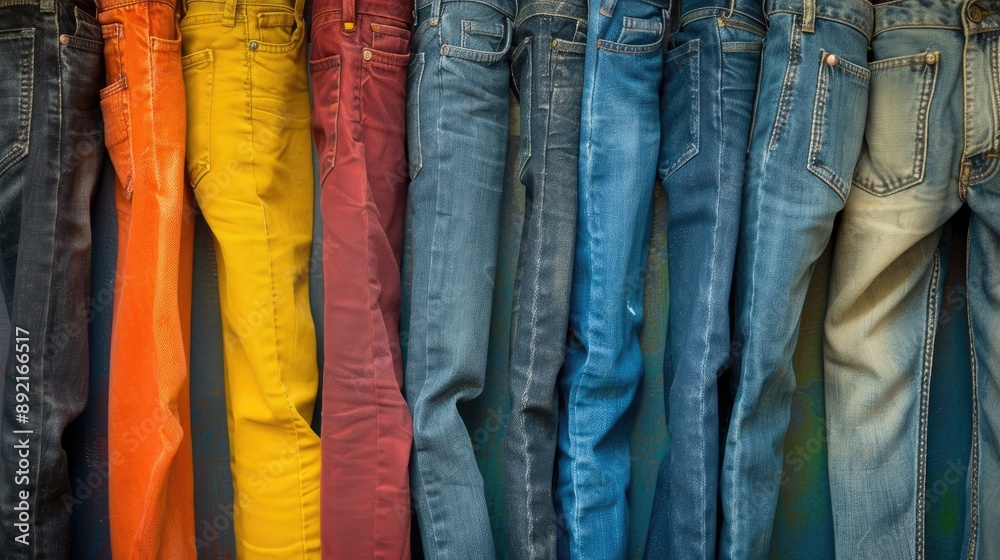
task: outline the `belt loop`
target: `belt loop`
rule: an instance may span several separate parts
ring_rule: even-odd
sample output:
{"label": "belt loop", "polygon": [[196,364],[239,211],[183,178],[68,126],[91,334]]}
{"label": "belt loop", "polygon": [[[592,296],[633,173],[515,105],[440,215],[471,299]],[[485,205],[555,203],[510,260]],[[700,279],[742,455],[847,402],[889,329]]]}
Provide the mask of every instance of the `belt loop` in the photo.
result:
{"label": "belt loop", "polygon": [[226,0],[223,14],[222,25],[226,27],[234,27],[236,20],[236,14],[237,0]]}
{"label": "belt loop", "polygon": [[39,7],[40,12],[45,13],[51,13],[55,12],[55,0],[41,0]]}
{"label": "belt loop", "polygon": [[[349,33],[355,31],[357,23],[356,18],[356,9],[355,0],[342,0],[342,7],[343,31]],[[296,0],[297,2],[302,0]]]}
{"label": "belt loop", "polygon": [[803,33],[815,33],[816,4],[816,0],[803,0],[803,17],[801,29]]}

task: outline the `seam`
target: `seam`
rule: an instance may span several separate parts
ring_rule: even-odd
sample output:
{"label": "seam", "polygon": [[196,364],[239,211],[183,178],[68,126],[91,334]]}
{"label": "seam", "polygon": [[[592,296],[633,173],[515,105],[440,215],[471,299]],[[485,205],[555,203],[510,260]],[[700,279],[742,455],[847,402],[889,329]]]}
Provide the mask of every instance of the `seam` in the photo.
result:
{"label": "seam", "polygon": [[940,277],[940,251],[935,251],[928,294],[925,321],[926,330],[923,348],[918,426],[918,441],[916,463],[917,472],[916,489],[915,541],[916,557],[923,558],[925,545],[924,524],[926,487],[927,430],[929,409],[929,399],[937,324],[938,296]]}
{"label": "seam", "polygon": [[[968,549],[967,560],[972,560],[976,558],[978,536],[979,488],[979,444],[980,438],[979,415],[979,384],[977,359],[971,311],[971,305],[966,305],[966,311],[970,344],[972,387],[972,421],[971,454],[969,472],[970,500],[969,509],[969,535],[967,545]],[[968,294],[969,278],[969,266],[971,253],[972,233],[972,224],[970,221],[966,246],[966,289]]]}

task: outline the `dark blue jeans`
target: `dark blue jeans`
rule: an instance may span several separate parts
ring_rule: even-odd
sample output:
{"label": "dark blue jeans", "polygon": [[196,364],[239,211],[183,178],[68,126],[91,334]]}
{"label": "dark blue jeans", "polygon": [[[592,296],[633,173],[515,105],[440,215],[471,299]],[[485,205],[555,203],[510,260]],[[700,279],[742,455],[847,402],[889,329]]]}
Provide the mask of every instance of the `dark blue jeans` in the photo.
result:
{"label": "dark blue jeans", "polygon": [[67,0],[44,0],[39,3],[0,1],[0,135],[0,284],[5,312],[0,313],[0,332],[7,337],[0,348],[2,400],[0,419],[0,513],[0,558],[67,558],[70,551],[70,515],[72,507],[63,432],[86,405],[88,382],[88,333],[91,254],[90,211],[104,156],[104,138],[97,94],[103,80],[102,32],[96,20]]}
{"label": "dark blue jeans", "polygon": [[509,382],[511,411],[504,437],[505,504],[509,553],[515,559],[555,558],[557,532],[552,490],[558,424],[556,383],[565,355],[577,215],[577,174],[587,10],[586,0],[537,0],[518,7],[512,68],[521,106],[519,176],[525,187],[525,219],[515,283],[511,327]]}
{"label": "dark blue jeans", "polygon": [[418,1],[408,82],[407,131],[412,217],[412,281],[408,297],[409,322],[404,391],[413,417],[414,443],[411,465],[411,490],[427,559],[493,559],[495,553],[481,476],[468,433],[456,405],[476,397],[484,388],[508,129],[510,65],[514,10],[514,0],[464,1]]}
{"label": "dark blue jeans", "polygon": [[659,174],[669,200],[668,255],[670,306],[664,369],[664,388],[671,447],[660,468],[646,552],[646,558],[715,559],[718,480],[720,462],[718,379],[731,360],[729,304],[739,226],[745,163],[765,25],[760,0],[683,0],[678,31],[671,38],[666,56]]}

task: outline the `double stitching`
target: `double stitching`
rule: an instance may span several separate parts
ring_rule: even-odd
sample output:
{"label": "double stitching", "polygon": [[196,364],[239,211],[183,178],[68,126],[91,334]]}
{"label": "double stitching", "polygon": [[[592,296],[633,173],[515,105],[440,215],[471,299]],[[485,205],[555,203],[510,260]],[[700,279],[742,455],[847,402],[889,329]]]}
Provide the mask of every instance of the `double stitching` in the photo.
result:
{"label": "double stitching", "polygon": [[12,146],[0,159],[0,173],[4,172],[27,155],[30,147],[30,126],[33,103],[34,43],[35,33],[34,29],[24,29],[15,32],[0,34],[0,41],[13,41],[19,47],[20,81],[18,88],[18,102],[17,133]]}
{"label": "double stitching", "polygon": [[800,19],[796,15],[790,30],[789,46],[790,51],[778,103],[775,119],[768,146],[768,151],[773,151],[776,147],[788,124],[796,83],[797,85],[799,67],[802,63],[802,37]]}

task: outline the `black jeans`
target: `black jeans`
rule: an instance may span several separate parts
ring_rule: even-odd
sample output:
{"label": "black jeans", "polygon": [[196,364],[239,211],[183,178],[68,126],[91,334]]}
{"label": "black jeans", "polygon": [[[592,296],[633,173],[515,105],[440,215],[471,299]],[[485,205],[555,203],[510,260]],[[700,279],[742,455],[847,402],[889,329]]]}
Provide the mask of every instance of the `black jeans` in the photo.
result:
{"label": "black jeans", "polygon": [[587,2],[583,0],[533,0],[519,5],[515,29],[515,48],[512,59],[513,75],[521,105],[519,177],[525,186],[525,220],[515,282],[511,327],[509,381],[511,413],[504,437],[505,506],[511,559],[555,558],[557,530],[552,491],[558,429],[557,379],[566,350],[577,219],[577,181],[583,75],[587,24]]}
{"label": "black jeans", "polygon": [[0,0],[0,219],[0,285],[5,313],[0,314],[0,332],[7,334],[7,343],[0,345],[0,364],[4,364],[0,421],[0,535],[0,558],[64,558],[69,556],[71,497],[62,433],[86,405],[88,374],[88,331],[91,255],[90,209],[105,151],[98,96],[103,77],[102,32],[96,21],[68,0],[41,0],[33,4],[18,0]]}

